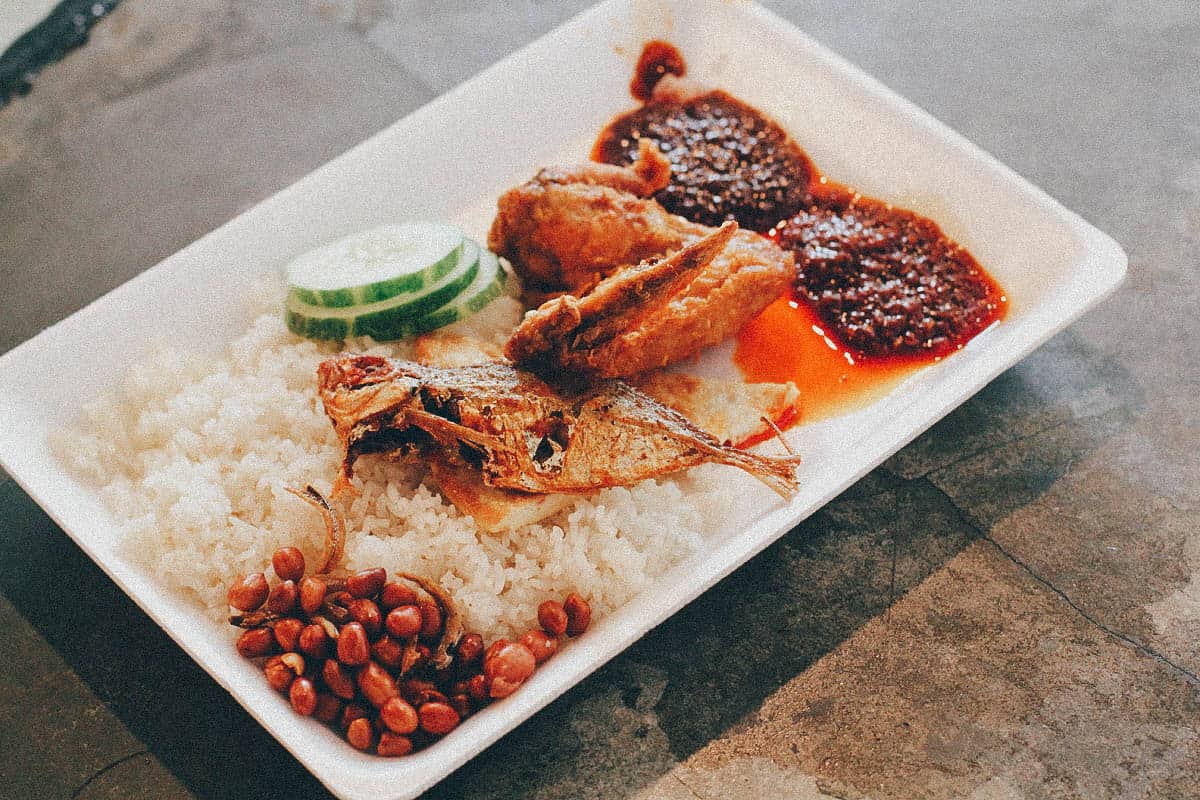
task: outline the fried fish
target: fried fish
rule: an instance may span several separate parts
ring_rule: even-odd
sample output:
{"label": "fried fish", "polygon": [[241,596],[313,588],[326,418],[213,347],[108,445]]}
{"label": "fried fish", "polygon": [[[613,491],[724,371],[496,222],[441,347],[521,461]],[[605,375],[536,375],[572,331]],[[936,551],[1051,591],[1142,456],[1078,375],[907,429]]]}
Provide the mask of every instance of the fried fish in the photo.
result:
{"label": "fried fish", "polygon": [[574,391],[551,386],[530,373],[500,362],[444,370],[372,355],[341,355],[324,361],[318,369],[320,395],[345,451],[338,489],[348,487],[355,460],[365,453],[385,453],[398,458],[438,457],[479,470],[486,485],[535,493],[586,493],[607,487],[628,485],[710,461],[743,469],[786,498],[798,491],[797,456],[768,457],[726,446],[678,414],[620,380],[605,380]]}

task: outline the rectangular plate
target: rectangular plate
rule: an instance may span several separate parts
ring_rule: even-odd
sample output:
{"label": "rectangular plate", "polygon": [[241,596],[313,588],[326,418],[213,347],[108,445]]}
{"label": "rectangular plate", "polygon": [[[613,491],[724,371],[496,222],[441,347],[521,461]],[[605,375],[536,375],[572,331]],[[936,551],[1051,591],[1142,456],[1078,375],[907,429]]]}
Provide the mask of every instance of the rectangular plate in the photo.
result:
{"label": "rectangular plate", "polygon": [[[1111,292],[1124,276],[1126,257],[1117,244],[952,131],[770,13],[748,3],[612,1],[594,8],[450,92],[0,358],[0,463],[81,547],[202,666],[334,793],[345,798],[406,798],[415,796],[481,751],[794,526]],[[520,692],[465,722],[452,736],[416,756],[387,760],[359,754],[315,722],[299,720],[250,663],[235,655],[228,630],[156,584],[121,556],[111,518],[96,493],[64,472],[47,448],[47,432],[78,419],[80,399],[114,388],[126,364],[158,340],[217,353],[245,330],[251,318],[242,298],[253,282],[313,245],[374,225],[406,218],[450,217],[482,239],[501,191],[531,176],[542,165],[582,161],[605,121],[632,105],[626,89],[642,42],[663,37],[681,47],[695,79],[730,91],[776,118],[811,155],[824,173],[876,196],[927,214],[974,253],[1007,290],[1012,301],[1009,318],[951,358],[916,373],[887,397],[858,412],[794,430],[790,436],[806,457],[799,496],[775,507],[676,568],[550,661]]]}

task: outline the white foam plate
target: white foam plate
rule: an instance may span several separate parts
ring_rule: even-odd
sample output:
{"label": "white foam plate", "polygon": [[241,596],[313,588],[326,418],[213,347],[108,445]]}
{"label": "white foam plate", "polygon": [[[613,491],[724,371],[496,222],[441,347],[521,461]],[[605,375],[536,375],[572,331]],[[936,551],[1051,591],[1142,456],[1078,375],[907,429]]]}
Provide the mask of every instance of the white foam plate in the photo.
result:
{"label": "white foam plate", "polygon": [[[438,99],[0,358],[0,463],[81,547],[207,671],[337,796],[375,800],[413,797],[477,754],[805,518],[1112,291],[1125,275],[1126,256],[1116,243],[945,126],[772,14],[749,3],[610,1],[578,17]],[[633,104],[626,89],[642,42],[663,37],[680,47],[695,79],[730,91],[773,116],[798,140],[825,175],[938,220],[949,235],[968,247],[1005,288],[1012,302],[1007,320],[943,362],[919,371],[884,399],[856,413],[797,429],[790,437],[806,456],[800,493],[787,505],[779,501],[671,572],[550,661],[514,696],[467,720],[455,733],[424,752],[397,760],[359,754],[318,723],[297,718],[251,663],[236,656],[227,630],[135,569],[120,553],[112,520],[95,493],[67,473],[48,451],[47,432],[78,419],[81,399],[114,388],[126,364],[158,339],[215,353],[246,330],[251,311],[242,299],[255,280],[277,272],[288,259],[313,246],[370,226],[408,218],[448,217],[483,238],[498,194],[544,165],[583,160],[605,121]]]}

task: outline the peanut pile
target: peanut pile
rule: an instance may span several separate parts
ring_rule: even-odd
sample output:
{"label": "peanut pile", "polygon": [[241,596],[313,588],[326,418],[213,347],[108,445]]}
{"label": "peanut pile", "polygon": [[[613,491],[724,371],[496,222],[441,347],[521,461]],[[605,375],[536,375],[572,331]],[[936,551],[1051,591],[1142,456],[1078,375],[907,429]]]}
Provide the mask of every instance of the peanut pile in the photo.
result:
{"label": "peanut pile", "polygon": [[486,647],[481,635],[464,631],[452,600],[438,585],[418,576],[402,574],[390,581],[384,568],[369,569],[346,575],[305,575],[305,560],[298,548],[286,547],[274,552],[271,565],[278,580],[272,586],[263,572],[240,577],[229,587],[228,602],[241,613],[230,616],[230,622],[245,629],[235,645],[242,656],[260,661],[268,684],[287,695],[296,714],[313,717],[342,734],[353,747],[385,756],[402,756],[424,747],[453,730],[465,718],[493,701],[515,692],[558,648],[562,636],[579,636],[590,624],[591,608],[579,594],[541,603],[538,612],[539,629],[530,630],[515,642],[500,638]]}

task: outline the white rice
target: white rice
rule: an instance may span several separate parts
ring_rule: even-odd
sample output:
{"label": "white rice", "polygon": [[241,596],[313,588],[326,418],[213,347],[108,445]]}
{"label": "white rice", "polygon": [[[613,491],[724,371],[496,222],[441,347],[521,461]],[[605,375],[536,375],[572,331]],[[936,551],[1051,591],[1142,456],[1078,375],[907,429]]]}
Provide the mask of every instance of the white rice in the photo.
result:
{"label": "white rice", "polygon": [[[120,525],[124,552],[163,584],[194,600],[217,619],[226,614],[225,591],[234,575],[267,570],[273,550],[288,544],[300,547],[312,565],[320,553],[325,530],[318,513],[284,489],[310,483],[327,494],[339,463],[340,447],[315,391],[316,366],[335,350],[291,335],[271,302],[222,358],[210,359],[176,350],[164,350],[131,368],[118,395],[89,404],[80,428],[61,435],[56,450],[72,471],[95,484]],[[534,625],[539,603],[577,590],[600,616],[617,608],[699,547],[739,513],[739,482],[726,483],[728,467],[694,468],[685,480],[647,480],[633,487],[604,490],[538,524],[507,534],[487,534],[440,496],[421,468],[367,456],[357,464],[355,484],[362,492],[345,507],[349,532],[345,564],[350,570],[378,566],[422,574],[440,582],[462,607],[468,627],[490,639],[518,634]],[[520,305],[506,296],[457,327],[459,332],[501,342],[519,318]],[[347,341],[345,349],[404,357],[408,346]]]}

